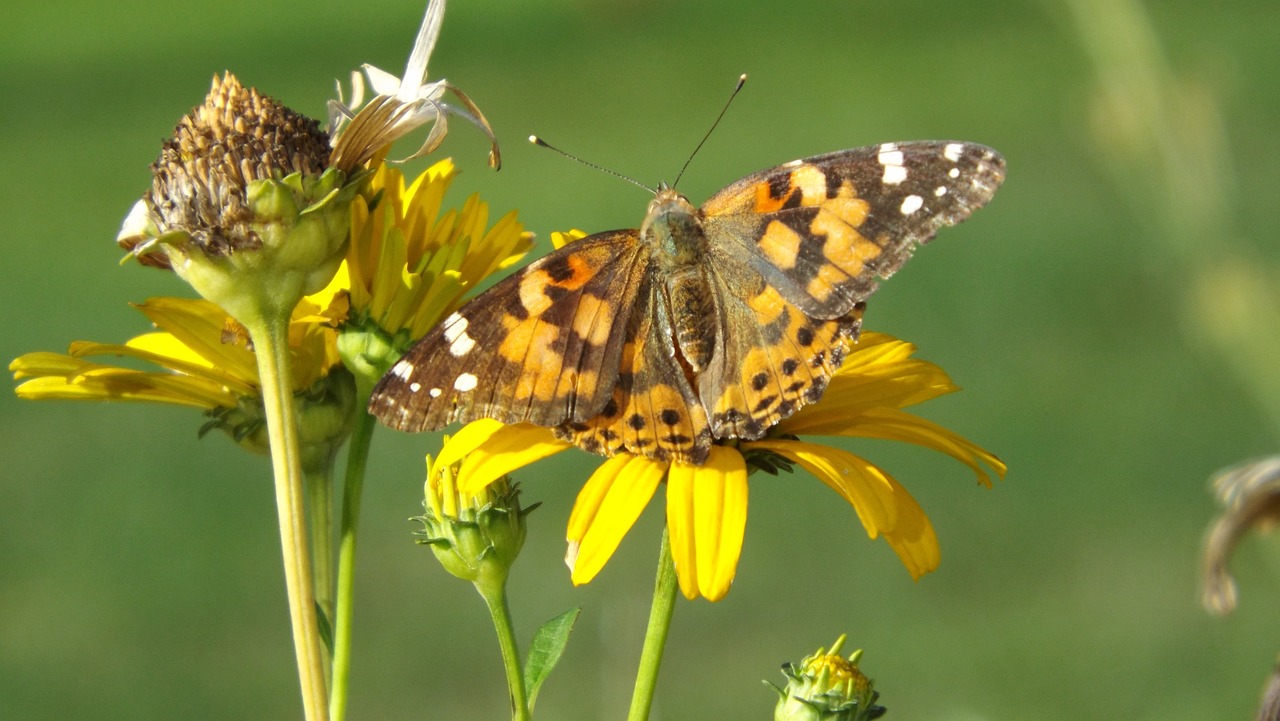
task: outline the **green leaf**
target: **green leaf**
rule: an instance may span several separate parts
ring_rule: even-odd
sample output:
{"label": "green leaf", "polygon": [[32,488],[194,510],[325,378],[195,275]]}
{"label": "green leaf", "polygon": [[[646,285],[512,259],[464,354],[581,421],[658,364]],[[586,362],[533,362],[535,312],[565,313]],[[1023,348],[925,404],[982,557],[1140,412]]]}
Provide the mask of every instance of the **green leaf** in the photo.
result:
{"label": "green leaf", "polygon": [[541,626],[535,634],[524,667],[524,682],[527,693],[529,710],[532,712],[540,687],[560,659],[567,644],[569,635],[582,609],[576,607],[550,620]]}

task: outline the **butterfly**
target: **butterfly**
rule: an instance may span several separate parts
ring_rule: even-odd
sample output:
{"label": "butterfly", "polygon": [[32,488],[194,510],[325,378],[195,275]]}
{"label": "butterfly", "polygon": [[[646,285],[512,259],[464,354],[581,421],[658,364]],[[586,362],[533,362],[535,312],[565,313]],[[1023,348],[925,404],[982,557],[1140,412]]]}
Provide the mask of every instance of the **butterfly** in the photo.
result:
{"label": "butterfly", "polygon": [[990,200],[1005,177],[1005,160],[995,151],[979,144],[951,141],[884,143],[797,160],[747,176],[716,193],[699,208],[666,184],[659,187],[639,229],[605,231],[577,240],[514,273],[449,316],[396,362],[373,390],[368,410],[386,425],[411,433],[482,418],[551,427],[557,436],[602,456],[628,452],[658,459],[701,465],[715,439],[759,439],[775,423],[820,397],[859,329],[864,300],[942,227],[959,223]]}

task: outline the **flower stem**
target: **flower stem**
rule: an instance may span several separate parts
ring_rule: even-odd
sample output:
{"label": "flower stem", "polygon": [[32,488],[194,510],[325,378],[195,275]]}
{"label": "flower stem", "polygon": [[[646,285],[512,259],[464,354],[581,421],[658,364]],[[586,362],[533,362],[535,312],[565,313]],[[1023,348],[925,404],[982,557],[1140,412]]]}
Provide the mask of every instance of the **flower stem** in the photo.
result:
{"label": "flower stem", "polygon": [[372,383],[362,375],[357,374],[355,425],[350,441],[343,494],[338,568],[336,609],[334,619],[333,678],[329,702],[330,715],[334,721],[343,721],[346,712],[351,654],[356,542],[363,484],[374,426],[374,418],[365,411],[372,388]]}
{"label": "flower stem", "polygon": [[[310,531],[310,546],[312,561],[313,587],[317,612],[323,615],[332,628],[334,612],[334,574],[333,569],[334,545],[332,507],[333,501],[332,454],[325,454],[325,461],[310,463],[304,458],[303,471],[308,499],[307,504],[307,520]],[[326,686],[330,686],[332,670],[331,663],[324,663]]]}
{"label": "flower stem", "polygon": [[318,630],[314,590],[306,531],[305,502],[293,396],[291,389],[287,338],[289,311],[267,312],[244,323],[255,346],[273,464],[280,537],[296,658],[302,694],[304,716],[307,721],[327,721],[327,695],[324,678],[324,654]]}
{"label": "flower stem", "polygon": [[664,526],[652,605],[631,705],[626,721],[646,721],[650,711],[666,640],[670,626],[675,604],[677,581],[667,530]]}
{"label": "flower stem", "polygon": [[497,634],[507,678],[513,721],[528,721],[531,717],[528,708],[527,692],[525,688],[522,667],[512,621],[508,606],[504,582],[496,584],[474,583],[477,589],[484,599],[489,610]]}

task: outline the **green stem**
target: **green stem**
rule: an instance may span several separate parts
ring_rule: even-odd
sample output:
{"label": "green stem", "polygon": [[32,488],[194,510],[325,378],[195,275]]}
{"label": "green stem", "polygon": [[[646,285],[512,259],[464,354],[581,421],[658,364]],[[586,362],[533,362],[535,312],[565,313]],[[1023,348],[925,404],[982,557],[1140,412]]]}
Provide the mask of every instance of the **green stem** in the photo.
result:
{"label": "green stem", "polygon": [[505,590],[505,582],[498,584],[483,584],[477,581],[476,587],[484,599],[489,610],[497,634],[507,678],[513,721],[529,721],[530,716],[522,668],[512,620],[509,611]]}
{"label": "green stem", "polygon": [[[333,568],[334,546],[332,506],[333,500],[332,469],[333,465],[332,454],[325,453],[325,462],[319,462],[307,463],[304,457],[303,471],[308,499],[307,514],[312,562],[313,585],[316,606],[331,625],[334,614],[334,589]],[[324,664],[326,685],[330,685],[332,669],[330,663]]]}
{"label": "green stem", "polygon": [[332,721],[344,721],[348,695],[351,654],[356,544],[363,485],[375,419],[365,411],[373,384],[357,373],[357,383],[355,423],[349,446],[342,506],[337,587],[337,604],[334,618],[333,679],[329,704]]}
{"label": "green stem", "polygon": [[310,721],[327,721],[327,694],[325,686],[324,653],[318,630],[314,590],[307,539],[304,492],[289,363],[287,339],[289,312],[265,313],[251,323],[245,323],[255,347],[271,451],[286,586],[305,720]]}
{"label": "green stem", "polygon": [[650,711],[666,640],[674,609],[678,584],[671,552],[668,531],[664,527],[653,600],[630,710],[626,721],[646,721]]}

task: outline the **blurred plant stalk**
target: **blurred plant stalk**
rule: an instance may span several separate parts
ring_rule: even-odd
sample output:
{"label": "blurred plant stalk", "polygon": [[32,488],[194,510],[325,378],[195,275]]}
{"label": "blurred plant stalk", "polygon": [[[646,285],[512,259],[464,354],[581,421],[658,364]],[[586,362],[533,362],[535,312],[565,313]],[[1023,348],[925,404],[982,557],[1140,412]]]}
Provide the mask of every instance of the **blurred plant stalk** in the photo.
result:
{"label": "blurred plant stalk", "polygon": [[1244,237],[1236,226],[1233,204],[1236,193],[1230,152],[1217,97],[1203,81],[1178,77],[1171,69],[1146,10],[1138,0],[1067,0],[1065,5],[1097,74],[1098,86],[1089,111],[1092,132],[1107,170],[1115,175],[1118,190],[1130,200],[1138,216],[1147,221],[1151,239],[1159,241],[1180,266],[1178,288],[1183,306],[1179,315],[1193,344],[1207,349],[1232,372],[1267,417],[1274,435],[1280,439],[1280,377],[1276,362],[1280,355],[1280,269],[1259,254],[1257,244]]}
{"label": "blurred plant stalk", "polygon": [[[1237,227],[1234,200],[1237,196],[1227,139],[1216,96],[1205,83],[1178,77],[1170,66],[1143,5],[1137,0],[1068,0],[1065,4],[1100,81],[1090,109],[1091,128],[1107,167],[1139,215],[1180,266],[1178,286],[1184,332],[1191,341],[1217,355],[1213,360],[1229,368],[1268,420],[1275,438],[1280,439],[1280,272]],[[1276,459],[1266,459],[1220,475],[1214,485],[1225,510],[1212,527],[1204,547],[1204,603],[1211,612],[1225,615],[1236,605],[1236,586],[1226,567],[1239,539],[1247,532],[1263,529],[1276,519]],[[1256,718],[1263,721],[1280,719],[1280,676],[1273,672]]]}

